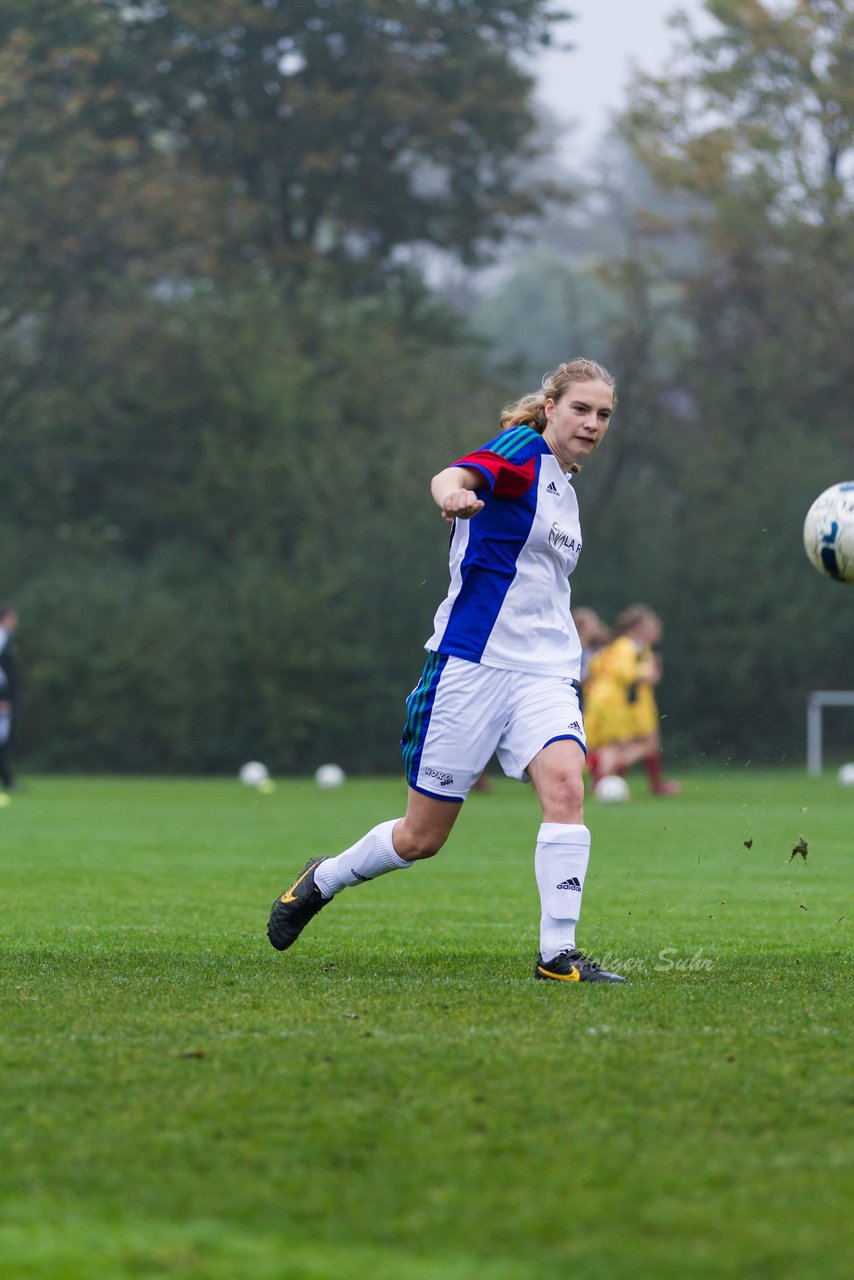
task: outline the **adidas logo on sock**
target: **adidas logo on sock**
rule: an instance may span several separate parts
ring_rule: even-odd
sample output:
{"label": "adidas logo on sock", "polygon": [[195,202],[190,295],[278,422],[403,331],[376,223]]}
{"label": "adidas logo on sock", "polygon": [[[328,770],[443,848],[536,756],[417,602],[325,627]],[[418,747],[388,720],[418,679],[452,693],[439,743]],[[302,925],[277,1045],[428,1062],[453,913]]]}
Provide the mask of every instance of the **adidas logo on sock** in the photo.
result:
{"label": "adidas logo on sock", "polygon": [[547,491],[549,494],[558,495],[559,491],[557,487],[554,482],[549,482],[547,487]]}
{"label": "adidas logo on sock", "polygon": [[581,892],[581,883],[577,877],[571,877],[556,886],[558,890],[571,890]]}

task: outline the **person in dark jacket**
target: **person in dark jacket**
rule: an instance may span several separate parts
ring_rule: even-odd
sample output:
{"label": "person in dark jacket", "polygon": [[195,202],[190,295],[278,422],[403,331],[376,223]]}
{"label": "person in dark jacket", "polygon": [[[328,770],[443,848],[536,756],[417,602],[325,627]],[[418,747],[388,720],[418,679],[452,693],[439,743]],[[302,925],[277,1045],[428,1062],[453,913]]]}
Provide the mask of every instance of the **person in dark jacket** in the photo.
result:
{"label": "person in dark jacket", "polygon": [[18,698],[18,678],[12,638],[18,622],[18,613],[12,605],[0,602],[0,786],[5,791],[11,790],[15,784],[10,759],[10,748],[14,715]]}

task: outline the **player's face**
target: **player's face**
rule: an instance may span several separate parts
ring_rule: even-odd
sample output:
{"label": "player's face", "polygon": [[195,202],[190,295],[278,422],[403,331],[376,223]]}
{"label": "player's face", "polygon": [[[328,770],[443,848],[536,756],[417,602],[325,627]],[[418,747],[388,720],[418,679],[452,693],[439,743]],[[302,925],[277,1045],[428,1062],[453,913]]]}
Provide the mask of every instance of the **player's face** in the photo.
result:
{"label": "player's face", "polygon": [[641,642],[649,646],[653,646],[659,643],[662,637],[662,631],[661,624],[655,619],[650,619],[643,620],[640,630],[640,636]]}
{"label": "player's face", "polygon": [[572,382],[558,400],[547,398],[545,402],[547,421],[544,437],[560,463],[565,467],[582,461],[600,445],[607,431],[613,410],[614,391],[606,382],[598,381]]}

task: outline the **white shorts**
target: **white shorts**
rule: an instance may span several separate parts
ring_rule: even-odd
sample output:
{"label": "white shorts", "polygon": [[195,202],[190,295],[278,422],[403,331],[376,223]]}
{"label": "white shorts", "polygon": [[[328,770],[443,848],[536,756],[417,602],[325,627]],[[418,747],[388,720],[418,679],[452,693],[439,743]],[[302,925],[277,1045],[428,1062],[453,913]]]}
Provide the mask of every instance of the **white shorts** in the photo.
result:
{"label": "white shorts", "polygon": [[526,766],[548,744],[559,739],[573,739],[586,751],[586,742],[576,683],[567,677],[504,670],[431,651],[417,686],[407,698],[408,717],[401,742],[406,779],[413,789],[436,798],[461,803],[495,752],[506,776],[527,781]]}

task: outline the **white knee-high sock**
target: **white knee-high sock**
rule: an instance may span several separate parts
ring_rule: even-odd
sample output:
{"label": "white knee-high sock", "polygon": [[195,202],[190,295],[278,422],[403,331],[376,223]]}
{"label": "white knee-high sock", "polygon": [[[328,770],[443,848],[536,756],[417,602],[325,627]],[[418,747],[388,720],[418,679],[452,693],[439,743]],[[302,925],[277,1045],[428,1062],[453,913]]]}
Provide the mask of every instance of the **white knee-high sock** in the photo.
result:
{"label": "white knee-high sock", "polygon": [[545,961],[551,960],[561,951],[574,948],[576,924],[579,920],[583,887],[589,859],[590,845],[590,834],[586,826],[543,822],[539,830],[535,859],[536,877],[541,900],[540,953]]}
{"label": "white knee-high sock", "polygon": [[399,857],[394,848],[392,834],[398,819],[379,824],[348,849],[339,855],[326,859],[320,863],[315,873],[315,882],[324,898],[329,898],[346,887],[374,879],[389,872],[410,867],[411,863]]}

